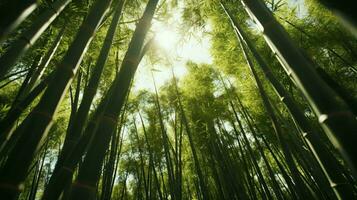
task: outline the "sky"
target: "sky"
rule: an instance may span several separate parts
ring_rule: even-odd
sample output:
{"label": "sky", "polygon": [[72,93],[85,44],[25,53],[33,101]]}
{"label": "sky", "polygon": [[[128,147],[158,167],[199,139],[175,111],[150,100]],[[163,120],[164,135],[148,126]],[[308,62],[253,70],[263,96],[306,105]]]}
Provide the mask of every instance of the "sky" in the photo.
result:
{"label": "sky", "polygon": [[[179,78],[186,74],[186,69],[185,64],[189,61],[200,63],[211,64],[212,62],[210,51],[211,44],[209,35],[199,30],[195,31],[193,34],[187,35],[180,33],[181,13],[182,9],[178,9],[178,12],[174,13],[169,19],[164,22],[154,20],[151,29],[155,34],[155,46],[156,52],[159,56],[161,62],[152,63],[146,56],[140,64],[135,77],[134,87],[134,91],[145,89],[152,91],[154,91],[154,87],[150,69],[154,69],[155,84],[159,87],[163,86],[166,82],[172,78],[172,68],[177,78]],[[209,27],[208,25],[205,31],[208,31]]]}
{"label": "sky", "polygon": [[[206,25],[205,30],[196,30],[190,35],[181,33],[180,28],[182,21],[181,17],[184,4],[181,2],[175,10],[174,14],[163,22],[154,18],[151,29],[155,34],[155,44],[156,52],[162,60],[166,60],[166,62],[159,62],[153,63],[146,57],[144,57],[138,68],[135,78],[133,91],[136,91],[144,89],[154,91],[154,86],[151,74],[151,69],[155,69],[154,73],[156,85],[159,87],[163,86],[172,76],[171,70],[173,69],[176,77],[180,78],[186,74],[186,66],[187,61],[192,61],[197,63],[212,64],[212,57],[210,53],[211,41],[210,35],[203,32],[209,32],[211,28],[209,24]],[[292,8],[293,7],[297,7],[297,15],[302,18],[307,15],[307,11],[304,5],[304,0],[289,0],[287,5]]]}

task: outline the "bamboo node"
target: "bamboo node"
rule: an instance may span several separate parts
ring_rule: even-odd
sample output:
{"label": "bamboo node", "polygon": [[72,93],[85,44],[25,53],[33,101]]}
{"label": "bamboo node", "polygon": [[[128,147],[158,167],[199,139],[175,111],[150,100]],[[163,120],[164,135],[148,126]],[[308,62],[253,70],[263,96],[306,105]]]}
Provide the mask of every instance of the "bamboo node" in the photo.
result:
{"label": "bamboo node", "polygon": [[319,123],[323,123],[328,119],[328,115],[324,114],[320,115],[318,119]]}
{"label": "bamboo node", "polygon": [[62,66],[61,65],[61,69],[63,69],[70,74],[71,77],[74,77],[75,76],[75,72],[73,68],[69,67],[68,68],[68,64],[64,62]]}
{"label": "bamboo node", "polygon": [[319,118],[319,122],[321,123],[325,123],[328,119],[337,117],[348,116],[353,116],[351,117],[355,116],[349,111],[338,111],[336,112],[332,112],[328,114],[321,114]]}
{"label": "bamboo node", "polygon": [[102,120],[105,120],[115,125],[117,124],[117,118],[113,116],[105,114],[102,116]]}
{"label": "bamboo node", "polygon": [[90,33],[94,32],[91,26],[87,26],[89,25],[87,23],[83,23],[81,26],[81,29],[86,32],[92,32]]}
{"label": "bamboo node", "polygon": [[25,36],[21,36],[20,39],[24,41],[30,46],[32,46],[33,45],[30,39],[29,39]]}
{"label": "bamboo node", "polygon": [[23,111],[25,109],[23,107],[19,105],[15,105],[14,107],[14,111],[15,110]]}
{"label": "bamboo node", "polygon": [[15,185],[17,184],[2,182],[4,183],[0,183],[0,188],[5,189],[12,190],[17,192],[21,192],[24,188],[24,185],[23,184]]}
{"label": "bamboo node", "polygon": [[69,168],[71,167],[64,166],[61,168],[65,171],[67,171],[71,173],[72,174],[73,173],[73,169]]}
{"label": "bamboo node", "polygon": [[77,181],[74,183],[73,184],[74,187],[78,187],[89,190],[94,191],[96,191],[96,187],[93,186],[87,183],[84,183]]}
{"label": "bamboo node", "polygon": [[95,93],[94,94],[97,92],[97,88],[93,87],[87,87],[87,91],[91,93]]}
{"label": "bamboo node", "polygon": [[261,24],[263,28],[263,32],[265,32],[265,30],[270,28],[274,23],[276,21],[272,20],[270,20],[266,22]]}
{"label": "bamboo node", "polygon": [[55,14],[58,14],[58,10],[56,8],[55,9],[51,3],[48,8],[50,10]]}
{"label": "bamboo node", "polygon": [[52,120],[52,118],[53,118],[51,114],[47,112],[43,112],[35,110],[31,112],[33,112],[33,114],[35,114],[45,117],[50,120]]}
{"label": "bamboo node", "polygon": [[302,135],[305,139],[308,135],[308,132],[303,132]]}
{"label": "bamboo node", "polygon": [[127,58],[127,61],[126,62],[132,65],[137,65],[137,60],[134,58]]}
{"label": "bamboo node", "polygon": [[264,70],[263,72],[267,75],[272,74],[271,70]]}
{"label": "bamboo node", "polygon": [[76,139],[68,139],[68,142],[73,144],[77,144],[78,138]]}
{"label": "bamboo node", "polygon": [[331,188],[335,188],[343,185],[347,185],[348,183],[343,182],[345,183],[334,183],[334,182],[330,184]]}

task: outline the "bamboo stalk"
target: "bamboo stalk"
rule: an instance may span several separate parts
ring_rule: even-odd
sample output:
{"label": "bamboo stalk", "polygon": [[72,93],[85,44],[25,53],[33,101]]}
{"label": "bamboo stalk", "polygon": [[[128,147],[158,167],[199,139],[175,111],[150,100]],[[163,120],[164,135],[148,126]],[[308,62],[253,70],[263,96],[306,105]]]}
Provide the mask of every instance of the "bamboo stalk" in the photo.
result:
{"label": "bamboo stalk", "polygon": [[313,109],[319,120],[320,125],[323,127],[330,140],[341,153],[350,166],[356,176],[357,158],[357,149],[353,146],[357,141],[357,136],[354,131],[357,130],[357,121],[356,116],[352,113],[347,105],[319,76],[315,70],[311,60],[306,57],[302,50],[297,48],[281,25],[276,21],[271,13],[261,0],[242,0],[245,9],[250,15],[264,30],[265,39],[276,55],[278,59],[284,67],[288,74],[292,78],[304,95]]}
{"label": "bamboo stalk", "polygon": [[[52,119],[71,81],[77,70],[85,52],[95,32],[110,4],[112,0],[100,1],[98,0],[93,6],[88,16],[82,25],[77,35],[59,66],[40,101],[34,109],[16,130],[15,135],[17,131],[21,136],[13,149],[10,153],[8,159],[5,164],[0,173],[0,193],[5,197],[9,199],[14,199],[21,190],[21,185],[25,178],[27,170],[34,156],[46,137],[52,123]],[[26,132],[31,130],[32,134],[25,134]],[[62,4],[62,9],[65,7]]]}
{"label": "bamboo stalk", "polygon": [[9,49],[0,57],[0,78],[4,77],[6,74],[13,66],[18,60],[22,54],[24,54],[37,40],[42,34],[51,24],[64,9],[72,0],[57,0],[53,5],[41,14],[28,30],[23,33],[19,38],[19,39],[15,41],[11,44]]}

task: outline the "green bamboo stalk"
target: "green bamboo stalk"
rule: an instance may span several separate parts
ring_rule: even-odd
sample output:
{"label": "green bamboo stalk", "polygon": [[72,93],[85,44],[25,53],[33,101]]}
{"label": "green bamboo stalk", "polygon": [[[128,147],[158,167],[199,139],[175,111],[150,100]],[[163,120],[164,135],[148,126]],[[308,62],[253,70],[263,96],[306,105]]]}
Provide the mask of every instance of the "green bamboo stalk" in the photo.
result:
{"label": "green bamboo stalk", "polygon": [[143,130],[146,143],[149,154],[149,162],[152,167],[154,175],[154,182],[155,180],[156,187],[159,197],[160,200],[163,200],[163,196],[161,190],[161,188],[157,173],[155,166],[154,159],[154,157],[151,146],[149,142],[147,133],[145,125],[142,117],[140,113],[141,112],[138,112],[141,123]]}
{"label": "green bamboo stalk", "polygon": [[[236,111],[232,103],[232,101],[230,104],[233,112],[234,114],[235,119],[238,124],[239,129],[242,135],[246,146],[250,155],[253,165],[256,169],[257,172],[259,176],[258,176],[263,187],[266,195],[268,199],[272,199],[272,196],[271,196],[266,182],[257,162],[255,157],[254,156],[253,150],[251,146],[245,131],[242,124],[241,120],[240,120]],[[238,139],[238,134],[237,137]],[[276,195],[278,195],[277,193]]]}
{"label": "green bamboo stalk", "polygon": [[184,108],[182,102],[180,93],[178,89],[177,80],[175,76],[174,72],[172,69],[172,73],[175,89],[175,91],[178,101],[179,110],[181,114],[181,119],[183,123],[189,142],[190,147],[194,161],[195,169],[197,174],[199,178],[199,183],[201,191],[202,189],[203,199],[208,200],[209,199],[208,190],[207,186],[204,180],[202,169],[199,162],[198,158],[197,153],[193,139],[192,134],[188,120],[186,116]]}
{"label": "green bamboo stalk", "polygon": [[162,142],[164,149],[165,160],[167,168],[168,174],[168,181],[170,193],[172,198],[175,199],[174,185],[175,179],[173,169],[172,158],[170,153],[169,140],[166,129],[164,124],[163,119],[159,97],[154,77],[152,70],[151,73],[155,91],[155,103],[159,119],[159,123],[161,132],[161,136]]}
{"label": "green bamboo stalk", "polygon": [[25,109],[27,109],[30,104],[44,91],[48,84],[48,83],[52,76],[50,75],[47,77],[40,83],[20,102],[12,107],[11,108],[6,115],[4,119],[1,120],[0,125],[0,132],[2,133],[0,137],[0,159],[2,158],[4,154],[2,153],[3,149],[6,144],[6,143],[12,136],[11,134],[14,127],[15,122],[16,122]]}
{"label": "green bamboo stalk", "polygon": [[123,60],[122,65],[113,85],[111,87],[113,92],[108,101],[107,107],[105,109],[101,118],[93,140],[96,142],[95,145],[92,144],[88,151],[81,168],[79,171],[78,176],[74,184],[72,184],[72,189],[70,199],[93,199],[95,194],[95,190],[103,160],[106,150],[110,141],[110,138],[116,126],[119,114],[122,109],[125,99],[128,94],[130,86],[136,70],[139,64],[141,52],[145,37],[150,27],[151,21],[155,12],[158,0],[150,0],[147,5],[142,18],[138,24]]}
{"label": "green bamboo stalk", "polygon": [[354,9],[355,3],[354,5],[355,2],[348,0],[341,1],[333,0],[319,0],[319,2],[331,10],[341,21],[347,28],[351,30],[355,37],[357,37],[357,15]]}
{"label": "green bamboo stalk", "polygon": [[14,99],[12,103],[11,107],[15,106],[23,97],[27,95],[26,91],[27,85],[28,85],[30,80],[34,73],[37,69],[40,61],[41,59],[41,55],[40,57],[39,55],[35,57],[29,70],[18,91],[15,98]]}
{"label": "green bamboo stalk", "polygon": [[115,13],[109,28],[108,29],[107,34],[100,52],[100,54],[94,68],[88,84],[83,93],[83,99],[78,109],[78,113],[73,120],[73,126],[69,127],[67,131],[63,147],[63,151],[61,155],[57,165],[60,166],[63,159],[67,157],[69,152],[71,152],[79,138],[84,128],[84,124],[87,119],[91,105],[95,95],[96,95],[102,73],[107,59],[109,54],[110,48],[112,44],[123,9],[124,8],[125,0],[120,0],[115,8]]}
{"label": "green bamboo stalk", "polygon": [[[296,189],[298,189],[298,194],[306,198],[312,197],[311,194],[304,184],[299,174],[293,159],[290,153],[290,151],[287,145],[283,142],[282,131],[278,124],[277,119],[273,112],[271,105],[267,99],[267,96],[257,75],[253,67],[253,64],[249,57],[245,48],[244,44],[241,43],[241,49],[242,47],[243,54],[252,73],[258,88],[259,94],[260,94],[263,101],[264,106],[272,123],[274,129],[277,135],[277,137],[281,145],[284,154],[284,158],[286,159],[288,166],[292,173],[294,181],[295,181],[297,185]],[[224,7],[223,3],[221,5]]]}
{"label": "green bamboo stalk", "polygon": [[148,199],[148,188],[145,175],[145,169],[144,164],[143,151],[141,147],[141,143],[140,140],[136,123],[134,117],[133,121],[134,129],[136,131],[134,131],[137,142],[137,144],[139,152],[140,161],[141,173],[143,178],[145,193],[145,198]]}
{"label": "green bamboo stalk", "polygon": [[[10,153],[8,159],[5,164],[0,173],[0,192],[5,198],[12,199],[16,197],[17,193],[21,191],[21,184],[24,180],[26,176],[27,170],[34,156],[46,137],[49,129],[51,125],[52,119],[57,110],[62,99],[73,77],[76,73],[83,56],[86,51],[89,44],[112,0],[97,0],[92,7],[86,19],[83,23],[73,42],[69,48],[65,56],[56,71],[52,80],[37,106],[34,109],[27,117],[15,132],[21,133],[21,136],[13,149]],[[27,130],[32,132],[32,134],[25,134]]]}
{"label": "green bamboo stalk", "polygon": [[31,79],[27,85],[26,89],[25,89],[24,93],[27,94],[37,85],[39,81],[42,77],[44,72],[51,61],[56,52],[65,32],[66,26],[63,26],[57,35],[54,41],[45,55],[37,68],[37,69],[32,76]]}
{"label": "green bamboo stalk", "polygon": [[9,1],[6,1],[1,5],[0,10],[0,43],[2,43],[10,33],[16,29],[33,11],[37,8],[38,4],[37,0],[13,0]]}
{"label": "green bamboo stalk", "polygon": [[50,8],[46,9],[34,22],[31,27],[27,30],[20,36],[18,40],[14,41],[10,46],[8,50],[0,57],[0,78],[6,75],[6,74],[13,66],[17,62],[21,55],[25,53],[37,40],[42,34],[50,25],[64,9],[72,0],[58,0],[52,4]]}
{"label": "green bamboo stalk", "polygon": [[[76,144],[75,147],[64,160],[62,165],[54,169],[54,170],[42,197],[43,200],[58,199],[61,193],[66,185],[71,184],[72,178],[74,172],[76,167],[87,150],[89,145],[92,143],[94,133],[98,125],[99,118],[102,116],[102,113],[108,102],[108,96],[111,96],[106,94],[106,98],[102,99],[96,110],[93,115],[90,119],[82,135]],[[108,93],[113,92],[109,90]]]}
{"label": "green bamboo stalk", "polygon": [[229,17],[238,34],[237,35],[239,40],[246,44],[252,53],[267,79],[269,80],[278,96],[288,109],[294,120],[301,129],[303,135],[318,161],[321,167],[328,178],[331,186],[337,196],[341,196],[342,199],[350,199],[353,194],[353,190],[351,186],[347,182],[343,174],[341,167],[334,155],[332,155],[323,142],[318,134],[314,129],[300,110],[298,106],[288,93],[280,83],[275,77],[266,63],[247,36],[245,32],[239,25],[239,24],[231,14],[228,11],[227,14]]}
{"label": "green bamboo stalk", "polygon": [[320,125],[323,127],[330,140],[341,153],[350,166],[354,173],[357,168],[357,149],[353,147],[357,140],[357,136],[354,131],[357,130],[357,119],[343,100],[322,80],[314,69],[313,63],[311,61],[301,49],[297,48],[281,25],[275,20],[272,14],[262,1],[258,0],[241,0],[242,3],[247,11],[264,30],[265,39],[272,49],[276,54],[277,58],[281,62],[288,74],[292,78],[304,95],[310,104],[319,120]]}

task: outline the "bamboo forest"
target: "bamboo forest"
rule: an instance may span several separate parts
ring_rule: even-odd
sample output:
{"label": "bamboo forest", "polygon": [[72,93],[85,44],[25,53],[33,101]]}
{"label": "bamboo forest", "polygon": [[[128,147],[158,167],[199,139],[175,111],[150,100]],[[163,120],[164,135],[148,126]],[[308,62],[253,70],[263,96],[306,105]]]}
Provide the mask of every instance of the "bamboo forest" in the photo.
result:
{"label": "bamboo forest", "polygon": [[7,200],[249,200],[357,200],[357,7],[354,0],[0,0],[0,200]]}

